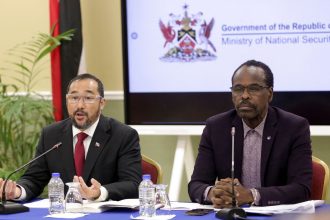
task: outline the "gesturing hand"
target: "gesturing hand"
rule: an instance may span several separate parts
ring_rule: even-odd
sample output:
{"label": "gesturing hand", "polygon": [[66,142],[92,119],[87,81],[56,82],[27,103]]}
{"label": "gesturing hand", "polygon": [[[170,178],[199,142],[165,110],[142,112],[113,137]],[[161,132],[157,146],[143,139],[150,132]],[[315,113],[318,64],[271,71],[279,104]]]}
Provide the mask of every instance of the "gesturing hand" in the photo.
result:
{"label": "gesturing hand", "polygon": [[79,182],[80,184],[79,190],[83,198],[90,200],[94,200],[98,198],[100,196],[101,192],[100,188],[101,186],[101,185],[98,181],[93,178],[91,180],[91,184],[93,184],[89,187],[87,186],[82,177],[74,176],[74,182]]}

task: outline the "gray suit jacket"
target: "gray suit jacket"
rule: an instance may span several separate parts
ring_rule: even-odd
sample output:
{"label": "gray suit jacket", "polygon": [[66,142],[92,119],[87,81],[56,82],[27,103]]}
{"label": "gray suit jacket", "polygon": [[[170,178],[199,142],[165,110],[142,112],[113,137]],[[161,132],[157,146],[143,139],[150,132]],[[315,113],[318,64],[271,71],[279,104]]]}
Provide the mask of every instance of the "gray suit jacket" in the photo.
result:
{"label": "gray suit jacket", "polygon": [[[260,205],[272,205],[294,203],[305,201],[310,198],[311,190],[312,171],[311,148],[309,125],[308,121],[301,117],[274,107],[269,107],[268,114],[265,123],[263,134],[261,158],[261,188],[258,188],[261,196]],[[204,203],[203,194],[207,187],[214,184],[217,179],[231,177],[231,127],[235,126],[236,130],[235,139],[235,178],[241,180],[242,172],[243,146],[244,141],[242,120],[237,114],[235,110],[231,110],[227,112],[213,116],[206,121],[206,126],[202,135],[199,150],[191,180],[188,185],[188,189],[191,200],[200,203]]]}
{"label": "gray suit jacket", "polygon": [[[85,163],[83,174],[83,178],[88,185],[92,177],[97,180],[109,191],[109,199],[115,200],[119,200],[127,198],[136,198],[138,195],[138,186],[141,180],[142,171],[141,170],[141,157],[138,133],[133,129],[111,118],[107,118],[101,115],[100,119],[90,144]],[[18,184],[22,185],[26,190],[27,194],[27,200],[37,197],[48,183],[52,172],[59,172],[64,183],[68,182],[72,182],[75,172],[73,147],[72,126],[71,119],[67,119],[60,122],[55,123],[43,129],[36,151],[36,157],[61,141],[63,145],[52,151],[32,164],[26,171],[23,176],[19,179]]]}

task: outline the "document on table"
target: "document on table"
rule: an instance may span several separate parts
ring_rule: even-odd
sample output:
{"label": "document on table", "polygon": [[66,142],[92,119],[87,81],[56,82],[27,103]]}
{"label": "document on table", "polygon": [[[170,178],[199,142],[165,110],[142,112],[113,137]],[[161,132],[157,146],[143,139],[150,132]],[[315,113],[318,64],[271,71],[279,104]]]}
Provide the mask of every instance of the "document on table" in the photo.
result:
{"label": "document on table", "polygon": [[58,218],[69,219],[73,219],[82,217],[86,215],[87,215],[89,214],[79,213],[60,213],[56,214],[51,214],[44,217],[49,218]]}
{"label": "document on table", "polygon": [[139,200],[137,199],[125,199],[123,200],[117,201],[109,200],[111,201],[100,202],[96,202],[84,200],[83,209],[84,212],[91,213],[97,213],[106,211],[110,209],[117,208],[118,208],[139,209]]}
{"label": "document on table", "polygon": [[[323,204],[324,204],[324,200],[312,200],[304,202],[295,204],[286,205],[264,206],[254,206],[243,209],[248,213],[251,213],[269,215],[275,214],[294,213],[315,213],[315,208]],[[125,199],[118,201],[114,201],[96,202],[84,200],[83,208],[82,212],[87,213],[98,213],[103,212],[110,209],[117,208],[122,208],[137,209],[139,205],[139,199]],[[197,203],[187,202],[171,202],[171,210],[180,210],[203,209],[213,209],[217,211],[221,209],[214,209],[212,205],[202,205]],[[49,208],[49,203],[48,199],[45,199],[34,202],[24,204],[30,208]]]}
{"label": "document on table", "polygon": [[[115,201],[96,202],[84,200],[84,205],[82,206],[92,209],[99,209],[100,207],[104,207],[104,208],[108,206],[111,207],[117,207],[137,209],[139,205],[139,200],[137,199],[123,199],[125,200]],[[204,208],[213,209],[212,205],[202,205],[197,203],[187,202],[173,202],[175,201],[171,202],[171,209],[174,210],[189,210],[199,208]],[[49,206],[49,200],[47,199],[44,199],[33,202],[27,203],[24,205],[30,208],[48,208]]]}
{"label": "document on table", "polygon": [[[139,205],[139,200],[137,199],[126,199],[118,201],[109,200],[111,201],[100,202],[96,202],[85,200],[83,202],[83,206],[81,212],[86,213],[98,213],[106,211],[110,209],[117,208],[119,208],[138,209]],[[49,200],[47,199],[42,199],[44,200],[39,200],[34,202],[28,203],[24,205],[30,208],[48,208],[49,206]],[[157,207],[155,208],[159,208],[161,207]]]}
{"label": "document on table", "polygon": [[214,209],[212,205],[203,205],[198,203],[188,202],[171,202],[171,209],[174,210],[183,210],[200,209]]}
{"label": "document on table", "polygon": [[156,215],[152,217],[136,216],[131,215],[130,218],[130,219],[137,220],[147,220],[145,219],[150,220],[168,220],[172,219],[177,215],[171,214],[173,215]]}
{"label": "document on table", "polygon": [[295,213],[308,214],[315,213],[315,208],[323,204],[324,204],[324,200],[312,200],[304,202],[295,204],[284,205],[264,206],[254,206],[243,209],[248,213],[261,214],[267,215],[278,214]]}
{"label": "document on table", "polygon": [[[324,200],[312,200],[304,202],[295,204],[284,205],[266,206],[254,206],[243,209],[248,213],[260,214],[267,215],[279,214],[290,213],[313,213],[315,212],[315,208],[323,204],[324,204]],[[213,209],[215,210],[213,211],[218,211],[221,209],[214,209],[213,206],[211,205],[202,205],[197,203],[179,202],[171,202],[171,206],[172,210],[181,210],[202,209]]]}
{"label": "document on table", "polygon": [[43,200],[38,200],[33,202],[25,203],[24,206],[26,206],[30,208],[49,208],[49,199],[41,199]]}

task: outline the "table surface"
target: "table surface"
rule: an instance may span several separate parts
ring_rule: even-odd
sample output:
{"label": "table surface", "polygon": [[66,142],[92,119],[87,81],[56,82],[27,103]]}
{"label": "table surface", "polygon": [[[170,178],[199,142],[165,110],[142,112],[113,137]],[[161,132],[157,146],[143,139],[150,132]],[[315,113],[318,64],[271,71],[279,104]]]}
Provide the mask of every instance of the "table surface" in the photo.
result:
{"label": "table surface", "polygon": [[[77,219],[88,220],[107,220],[112,219],[117,220],[126,219],[126,220],[130,219],[131,214],[137,215],[137,211],[134,211],[126,209],[114,209],[106,212],[100,213],[93,213]],[[16,220],[20,219],[27,220],[36,220],[41,219],[46,220],[45,216],[48,215],[48,209],[42,208],[31,208],[29,212],[19,213],[16,214],[0,215],[0,220]],[[172,219],[189,220],[194,220],[198,219],[203,220],[218,219],[215,217],[215,213],[210,213],[206,215],[202,216],[187,216],[184,211],[179,211],[176,210],[171,212],[177,216]],[[278,219],[273,216],[260,216],[248,215],[247,219],[259,220],[263,220]],[[317,208],[317,213],[325,211],[329,211],[330,215],[330,205],[326,204]],[[59,219],[57,218],[47,218],[50,219]]]}

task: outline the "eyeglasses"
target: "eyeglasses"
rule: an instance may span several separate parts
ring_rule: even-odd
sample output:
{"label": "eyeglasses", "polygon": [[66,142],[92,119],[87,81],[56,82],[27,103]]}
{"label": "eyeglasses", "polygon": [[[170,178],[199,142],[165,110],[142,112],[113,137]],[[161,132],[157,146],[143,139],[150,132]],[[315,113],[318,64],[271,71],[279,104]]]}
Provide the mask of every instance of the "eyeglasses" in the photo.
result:
{"label": "eyeglasses", "polygon": [[242,95],[246,88],[247,92],[251,95],[255,95],[258,94],[262,90],[266,88],[269,88],[269,86],[264,86],[256,84],[252,84],[247,86],[238,85],[230,87],[231,90],[233,94],[238,95]]}
{"label": "eyeglasses", "polygon": [[67,94],[66,96],[68,103],[72,104],[76,104],[82,99],[85,104],[91,104],[95,103],[95,101],[102,98],[101,96],[94,95],[90,95],[82,96],[75,94]]}

